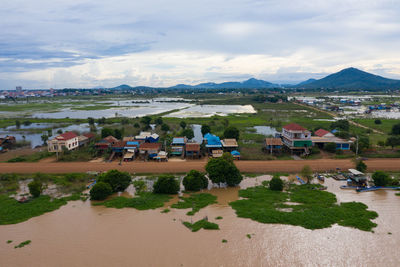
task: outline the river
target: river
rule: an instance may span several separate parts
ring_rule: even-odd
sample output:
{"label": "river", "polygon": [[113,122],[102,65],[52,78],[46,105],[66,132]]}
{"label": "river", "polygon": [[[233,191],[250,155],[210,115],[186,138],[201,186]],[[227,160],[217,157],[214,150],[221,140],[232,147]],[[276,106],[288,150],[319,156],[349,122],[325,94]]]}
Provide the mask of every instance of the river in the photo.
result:
{"label": "river", "polygon": [[[338,188],[343,182],[327,179],[328,190],[336,194],[339,202],[360,201],[368,205],[370,210],[378,211],[379,217],[374,221],[378,224],[373,233],[336,225],[330,228],[318,230],[308,230],[301,227],[285,225],[263,224],[248,219],[238,218],[227,203],[237,199],[237,188],[221,189],[214,189],[210,192],[217,195],[219,203],[205,208],[194,216],[194,221],[206,216],[221,226],[219,231],[203,230],[193,233],[181,224],[181,220],[191,220],[185,214],[187,210],[171,209],[171,213],[161,214],[160,209],[143,211],[128,208],[122,209],[107,208],[100,206],[91,206],[89,201],[77,201],[71,202],[57,210],[15,225],[0,226],[0,266],[399,266],[398,249],[400,245],[400,197],[394,195],[393,191],[384,191],[357,193],[351,190],[342,190]],[[245,186],[261,182],[261,178],[252,178],[241,183]],[[30,245],[17,249],[13,246],[28,239],[33,241]],[[213,220],[218,216],[222,216],[223,220]],[[13,240],[13,244],[6,244],[6,240]],[[228,243],[222,243],[221,239],[226,239]],[[251,239],[245,236],[251,234]]]}

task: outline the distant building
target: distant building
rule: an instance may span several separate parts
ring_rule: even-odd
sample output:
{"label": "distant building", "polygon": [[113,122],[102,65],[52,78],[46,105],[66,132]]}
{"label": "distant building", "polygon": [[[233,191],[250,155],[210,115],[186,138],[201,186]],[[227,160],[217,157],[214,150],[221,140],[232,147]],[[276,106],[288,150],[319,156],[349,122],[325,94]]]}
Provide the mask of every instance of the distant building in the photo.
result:
{"label": "distant building", "polygon": [[73,150],[80,146],[79,145],[78,135],[77,135],[73,132],[66,132],[64,133],[59,135],[49,141],[48,142],[48,151],[51,152],[62,152],[64,148],[68,150]]}
{"label": "distant building", "polygon": [[19,92],[17,93],[22,92],[22,87],[21,86],[17,86],[16,89],[16,91]]}
{"label": "distant building", "polygon": [[266,151],[271,153],[271,154],[275,152],[279,152],[282,150],[283,144],[281,138],[266,138],[264,142],[265,148]]}
{"label": "distant building", "polygon": [[312,145],[311,136],[311,132],[307,130],[301,126],[295,123],[292,123],[287,125],[282,128],[282,140],[283,144],[287,147],[293,152],[303,152],[307,155],[309,153],[309,149]]}
{"label": "distant building", "polygon": [[185,137],[175,137],[172,142],[171,145],[171,155],[183,156],[184,154],[185,149],[185,145],[187,142],[187,138]]}
{"label": "distant building", "polygon": [[237,139],[223,139],[221,142],[223,149],[226,152],[230,152],[234,151],[238,149],[238,144],[236,140]]}
{"label": "distant building", "polygon": [[185,147],[185,151],[186,157],[190,157],[192,158],[197,157],[198,159],[201,155],[200,148],[200,144],[196,143],[187,143]]}
{"label": "distant building", "polygon": [[353,141],[348,141],[337,137],[332,133],[328,131],[323,129],[318,129],[315,133],[316,136],[312,136],[311,139],[314,146],[318,146],[319,148],[323,148],[325,144],[331,143],[335,143],[336,145],[336,149],[339,150],[350,150],[350,146],[352,142]]}

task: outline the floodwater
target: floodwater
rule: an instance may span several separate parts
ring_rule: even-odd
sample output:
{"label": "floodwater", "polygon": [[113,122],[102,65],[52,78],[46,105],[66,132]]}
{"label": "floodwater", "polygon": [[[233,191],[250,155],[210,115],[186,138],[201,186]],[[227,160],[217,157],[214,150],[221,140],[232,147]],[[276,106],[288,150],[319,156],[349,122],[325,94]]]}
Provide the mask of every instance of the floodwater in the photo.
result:
{"label": "floodwater", "polygon": [[[207,216],[210,221],[217,222],[222,230],[202,230],[192,234],[180,221],[191,221],[190,217],[184,214],[188,211],[173,209],[167,214],[160,213],[161,209],[142,211],[128,208],[116,209],[90,205],[90,201],[74,201],[56,211],[39,216],[19,224],[0,226],[0,266],[399,266],[398,248],[400,247],[400,197],[394,195],[393,191],[381,191],[360,193],[350,190],[338,189],[343,182],[326,179],[328,190],[337,194],[338,201],[360,201],[368,205],[370,209],[378,212],[379,217],[375,220],[378,226],[373,233],[336,225],[330,228],[318,230],[308,230],[298,226],[263,224],[248,219],[238,218],[228,204],[237,198],[237,188],[212,189],[210,193],[217,194],[219,203],[202,209],[194,216],[193,222]],[[245,179],[241,185],[245,187],[260,183],[264,177]],[[32,240],[32,244],[15,250],[14,245],[26,240]],[[223,220],[214,220],[218,216],[222,216]],[[13,240],[12,244],[6,244],[6,240]],[[226,239],[228,243],[221,243],[222,239]],[[251,240],[245,235],[251,234]]]}
{"label": "floodwater", "polygon": [[275,137],[275,134],[279,132],[275,128],[268,126],[254,126],[254,128],[256,131],[256,133],[261,134],[267,136],[271,136]]}
{"label": "floodwater", "polygon": [[224,116],[231,114],[252,113],[256,113],[256,111],[252,105],[196,105],[190,107],[186,109],[171,113],[165,116],[166,117],[188,118],[193,117],[211,117],[215,115]]}

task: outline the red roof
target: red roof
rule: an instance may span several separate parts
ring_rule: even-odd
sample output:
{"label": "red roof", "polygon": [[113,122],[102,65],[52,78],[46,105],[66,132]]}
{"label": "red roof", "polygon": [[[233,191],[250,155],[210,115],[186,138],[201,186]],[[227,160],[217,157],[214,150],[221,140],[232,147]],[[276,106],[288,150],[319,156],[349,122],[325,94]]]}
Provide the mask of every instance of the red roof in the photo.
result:
{"label": "red roof", "polygon": [[200,151],[200,144],[194,143],[186,143],[186,151]]}
{"label": "red roof", "polygon": [[139,149],[142,150],[156,150],[161,148],[161,143],[144,143],[140,145]]}
{"label": "red roof", "polygon": [[315,134],[317,136],[321,137],[325,136],[325,135],[330,133],[329,131],[322,129],[320,129],[316,131]]}
{"label": "red roof", "polygon": [[66,132],[62,134],[61,134],[55,138],[59,139],[57,140],[69,140],[77,137],[77,135],[73,132]]}
{"label": "red roof", "polygon": [[90,133],[85,133],[82,135],[90,139],[94,138],[96,135],[94,133],[88,132]]}
{"label": "red roof", "polygon": [[285,129],[291,131],[289,130],[294,131],[306,131],[306,129],[299,125],[295,123],[290,123],[292,124],[289,124],[283,127]]}

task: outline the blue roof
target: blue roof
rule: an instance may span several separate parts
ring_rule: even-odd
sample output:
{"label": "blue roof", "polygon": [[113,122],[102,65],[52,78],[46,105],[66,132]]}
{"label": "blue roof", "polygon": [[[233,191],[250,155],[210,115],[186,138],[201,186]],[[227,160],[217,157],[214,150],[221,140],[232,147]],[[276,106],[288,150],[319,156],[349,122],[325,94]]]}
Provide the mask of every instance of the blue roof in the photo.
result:
{"label": "blue roof", "polygon": [[337,133],[338,131],[339,130],[335,129],[330,132],[332,133]]}
{"label": "blue roof", "polygon": [[139,146],[139,142],[135,141],[129,141],[125,144],[127,145],[136,146],[134,145]]}
{"label": "blue roof", "polygon": [[240,155],[240,152],[236,150],[235,150],[230,153],[233,155]]}
{"label": "blue roof", "polygon": [[208,133],[204,136],[205,137],[203,138],[207,140],[207,144],[206,147],[222,147],[222,145],[219,137],[211,134],[209,133]]}
{"label": "blue roof", "polygon": [[174,138],[173,139],[172,144],[183,144],[185,143],[185,139],[182,137],[176,137]]}

